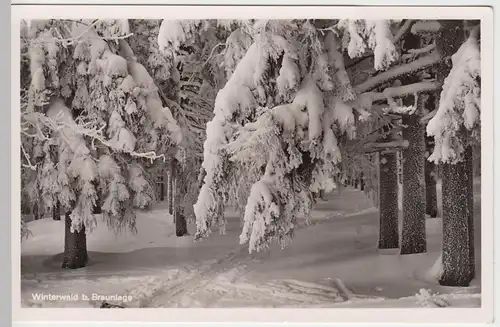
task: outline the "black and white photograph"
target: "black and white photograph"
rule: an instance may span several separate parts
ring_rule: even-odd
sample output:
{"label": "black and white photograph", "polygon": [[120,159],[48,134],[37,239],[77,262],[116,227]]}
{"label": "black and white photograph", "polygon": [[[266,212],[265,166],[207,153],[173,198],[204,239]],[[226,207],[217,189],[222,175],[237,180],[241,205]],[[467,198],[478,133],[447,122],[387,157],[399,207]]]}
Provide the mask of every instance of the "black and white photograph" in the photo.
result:
{"label": "black and white photograph", "polygon": [[483,209],[485,193],[491,193],[492,162],[485,162],[485,152],[492,153],[492,138],[485,143],[483,132],[491,133],[492,103],[483,101],[481,80],[484,33],[482,17],[440,18],[436,8],[432,17],[412,14],[411,8],[391,17],[389,9],[384,19],[359,11],[359,17],[318,14],[318,18],[301,15],[271,18],[220,19],[216,15],[202,19],[162,17],[168,7],[155,10],[156,18],[114,15],[113,9],[99,9],[99,16],[78,18],[78,13],[22,18],[12,23],[18,30],[20,77],[18,125],[17,166],[11,168],[19,173],[18,216],[12,215],[19,242],[20,308],[102,308],[118,316],[129,309],[148,308],[414,308],[482,308],[483,292],[492,290],[491,280],[482,280],[484,223],[492,231],[492,200]]}

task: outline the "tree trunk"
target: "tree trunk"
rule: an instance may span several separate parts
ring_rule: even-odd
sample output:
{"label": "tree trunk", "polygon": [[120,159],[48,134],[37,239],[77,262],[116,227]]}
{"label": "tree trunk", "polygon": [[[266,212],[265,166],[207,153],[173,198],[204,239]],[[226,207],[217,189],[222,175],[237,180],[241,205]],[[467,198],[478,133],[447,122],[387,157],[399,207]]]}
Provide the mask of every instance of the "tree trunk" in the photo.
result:
{"label": "tree trunk", "polygon": [[[442,219],[443,237],[442,256],[443,272],[438,283],[447,286],[467,286],[475,275],[474,239],[473,209],[472,147],[466,146],[464,154],[464,159],[454,165],[447,163],[440,165],[442,177]],[[440,20],[441,28],[436,39],[436,47],[443,58],[449,58],[459,49],[465,38],[463,27],[463,21]],[[438,67],[437,76],[438,82],[443,82],[448,75],[452,67],[450,61],[444,61]],[[462,129],[460,133],[465,146],[467,139],[468,132]]]}
{"label": "tree trunk", "polygon": [[183,215],[179,206],[180,200],[180,195],[178,187],[179,169],[177,160],[173,160],[171,168],[172,176],[172,192],[174,219],[176,227],[176,236],[180,237],[186,235],[188,235],[186,218]]}
{"label": "tree trunk", "polygon": [[437,201],[436,178],[436,168],[435,164],[427,160],[429,156],[433,151],[433,137],[427,137],[426,140],[427,152],[426,150],[425,171],[426,197],[426,214],[433,218],[437,217],[438,213]]}
{"label": "tree trunk", "polygon": [[178,208],[176,211],[175,225],[176,223],[176,236],[180,237],[186,235],[188,235],[186,218],[184,216],[180,211]]}
{"label": "tree trunk", "polygon": [[167,170],[167,205],[169,214],[175,219],[173,211],[173,177],[172,168],[173,166],[171,162]]}
{"label": "tree trunk", "polygon": [[364,191],[365,185],[364,177],[364,173],[362,171],[360,174],[360,190],[363,191]]}
{"label": "tree trunk", "polygon": [[102,194],[98,189],[97,194],[97,198],[96,203],[93,210],[93,214],[102,214],[102,209],[101,202]]}
{"label": "tree trunk", "polygon": [[[423,95],[415,94],[402,99],[405,106],[416,105],[416,109],[412,115],[402,115],[402,123],[405,127],[402,133],[403,139],[409,142],[409,146],[402,150],[402,217],[401,254],[413,254],[426,252],[426,239],[425,222],[426,200],[425,169],[425,151],[426,147],[425,140],[425,129],[420,122],[423,112],[424,99]],[[420,36],[409,34],[404,37],[404,45],[405,51],[422,47]],[[403,84],[409,84],[421,81],[418,76],[409,76],[403,79]]]}
{"label": "tree trunk", "polygon": [[160,184],[160,201],[164,201],[165,197],[165,183],[162,178],[162,180]]}
{"label": "tree trunk", "polygon": [[53,220],[61,220],[60,203],[61,202],[57,201],[57,204],[52,208]]}
{"label": "tree trunk", "polygon": [[38,202],[35,202],[35,203],[32,208],[33,218],[35,220],[36,220],[40,219],[40,215]]}
{"label": "tree trunk", "polygon": [[473,188],[472,149],[470,146],[466,148],[464,155],[464,160],[456,164],[443,164],[443,177],[442,181],[443,203],[443,251],[442,255],[443,273],[439,281],[440,285],[451,286],[468,286],[475,275],[474,236],[473,235],[474,231],[473,220]]}
{"label": "tree trunk", "polygon": [[85,267],[88,261],[88,257],[86,243],[86,233],[84,225],[79,232],[71,232],[71,223],[70,212],[65,213],[65,235],[64,256],[62,266],[62,268],[76,269],[78,268]]}
{"label": "tree trunk", "polygon": [[398,208],[397,163],[396,153],[387,153],[385,154],[379,153],[379,190],[378,194],[379,200],[379,217],[380,221],[379,234],[379,249],[384,249],[399,248],[398,214]]}
{"label": "tree trunk", "polygon": [[410,115],[403,115],[402,122],[406,127],[403,130],[403,138],[409,142],[409,146],[402,151],[403,155],[403,164],[402,168],[403,182],[403,215],[401,245],[401,254],[413,254],[426,252],[425,212],[426,208],[425,165],[425,131],[420,122],[422,107],[421,95],[417,101],[417,108],[414,114]]}

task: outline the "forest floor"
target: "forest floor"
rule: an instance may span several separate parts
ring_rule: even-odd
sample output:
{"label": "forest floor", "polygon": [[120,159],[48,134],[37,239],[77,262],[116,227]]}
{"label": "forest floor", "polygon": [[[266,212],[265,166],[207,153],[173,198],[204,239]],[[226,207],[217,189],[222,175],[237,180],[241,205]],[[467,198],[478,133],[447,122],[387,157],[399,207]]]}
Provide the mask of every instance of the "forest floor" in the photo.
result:
{"label": "forest floor", "polygon": [[[131,307],[420,307],[480,307],[481,264],[477,263],[477,277],[468,288],[441,287],[429,272],[439,255],[441,240],[441,218],[428,218],[426,222],[428,253],[401,256],[395,251],[377,251],[378,214],[371,202],[362,192],[348,187],[329,195],[327,200],[316,204],[310,225],[302,225],[297,229],[292,244],[283,249],[275,245],[265,252],[248,254],[248,247],[238,245],[241,228],[240,221],[234,213],[228,212],[227,235],[213,233],[209,239],[199,242],[192,242],[196,226],[189,224],[190,236],[176,237],[174,225],[164,203],[160,203],[150,212],[138,214],[136,235],[126,233],[116,236],[103,225],[96,228],[88,237],[89,263],[87,267],[75,270],[60,269],[64,236],[64,220],[57,221],[47,218],[27,223],[33,235],[21,244],[21,295],[23,307],[99,307],[105,295],[110,303]],[[480,258],[480,184],[475,182],[476,258]],[[78,294],[78,299],[40,300],[37,295],[62,295]],[[124,302],[119,296],[127,296]]]}

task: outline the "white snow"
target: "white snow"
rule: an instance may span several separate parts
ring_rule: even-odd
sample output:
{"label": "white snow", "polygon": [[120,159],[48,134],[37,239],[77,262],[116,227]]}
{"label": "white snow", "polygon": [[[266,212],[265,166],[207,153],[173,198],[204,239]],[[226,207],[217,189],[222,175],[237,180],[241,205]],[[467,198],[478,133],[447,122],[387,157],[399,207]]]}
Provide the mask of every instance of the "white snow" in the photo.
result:
{"label": "white snow", "polygon": [[397,66],[387,71],[381,73],[377,75],[354,87],[354,89],[358,94],[363,93],[369,91],[373,89],[381,83],[385,81],[393,79],[399,76],[420,70],[435,64],[440,60],[440,55],[434,51],[428,55],[415,60],[410,63]]}
{"label": "white snow", "polygon": [[430,33],[434,33],[438,32],[441,27],[441,25],[438,21],[434,20],[434,21],[430,20],[428,21],[418,21],[413,24],[411,29],[411,33],[414,34]]}
{"label": "white snow", "polygon": [[370,36],[369,41],[369,46],[373,49],[374,53],[374,65],[375,69],[380,70],[384,70],[388,68],[391,64],[397,60],[399,56],[394,44],[392,42],[393,36],[390,30],[389,26],[389,22],[386,20],[379,20],[375,21],[370,21],[372,26],[373,32]]}
{"label": "white snow", "polygon": [[428,159],[435,162],[449,162],[453,163],[460,160],[463,148],[459,133],[462,126],[469,130],[474,129],[479,124],[481,100],[480,89],[480,84],[477,78],[481,76],[481,67],[480,63],[481,57],[477,39],[473,34],[467,40],[452,57],[452,62],[453,66],[444,83],[440,98],[438,110],[427,126],[427,135],[434,136],[435,144],[434,151]]}
{"label": "white snow", "polygon": [[295,104],[307,108],[308,118],[308,126],[309,140],[313,140],[320,136],[322,132],[322,117],[325,110],[325,107],[323,99],[323,95],[321,91],[314,80],[309,78],[305,79],[302,85],[296,94],[292,104]]}
{"label": "white snow", "polygon": [[[137,212],[137,235],[125,232],[117,237],[99,221],[97,228],[88,236],[89,266],[76,270],[59,269],[64,238],[64,220],[56,221],[48,218],[27,223],[33,235],[22,243],[22,306],[27,307],[97,307],[102,302],[96,300],[60,301],[33,300],[33,293],[62,295],[72,293],[106,296],[116,296],[110,302],[130,307],[365,307],[480,307],[480,273],[469,288],[442,287],[429,277],[429,272],[439,256],[441,239],[440,218],[427,218],[427,235],[428,253],[415,255],[379,252],[376,247],[378,235],[378,223],[377,210],[372,207],[370,200],[357,190],[345,188],[330,193],[327,200],[315,204],[310,225],[302,223],[297,228],[293,242],[283,250],[277,245],[271,246],[268,251],[249,254],[247,246],[237,246],[241,221],[236,213],[228,210],[227,235],[215,235],[204,241],[195,243],[192,236],[176,237],[172,218],[166,211],[166,203],[158,203],[151,212]],[[475,211],[479,221],[480,205],[476,202]],[[187,227],[191,234],[196,228],[191,222]],[[480,246],[480,238],[476,237],[476,245]],[[475,185],[475,190],[479,191],[481,185]]]}

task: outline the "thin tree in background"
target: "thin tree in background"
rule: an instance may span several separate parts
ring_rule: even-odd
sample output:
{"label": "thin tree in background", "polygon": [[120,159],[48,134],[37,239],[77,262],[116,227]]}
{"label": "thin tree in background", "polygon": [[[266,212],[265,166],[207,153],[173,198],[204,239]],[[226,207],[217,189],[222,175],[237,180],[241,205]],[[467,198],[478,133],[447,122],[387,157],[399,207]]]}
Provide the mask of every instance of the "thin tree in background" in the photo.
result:
{"label": "thin tree in background", "polygon": [[426,144],[425,167],[425,174],[426,196],[426,214],[432,218],[436,218],[438,214],[437,197],[437,169],[436,165],[428,160],[427,159],[433,151],[434,143],[432,138],[426,136]]}

